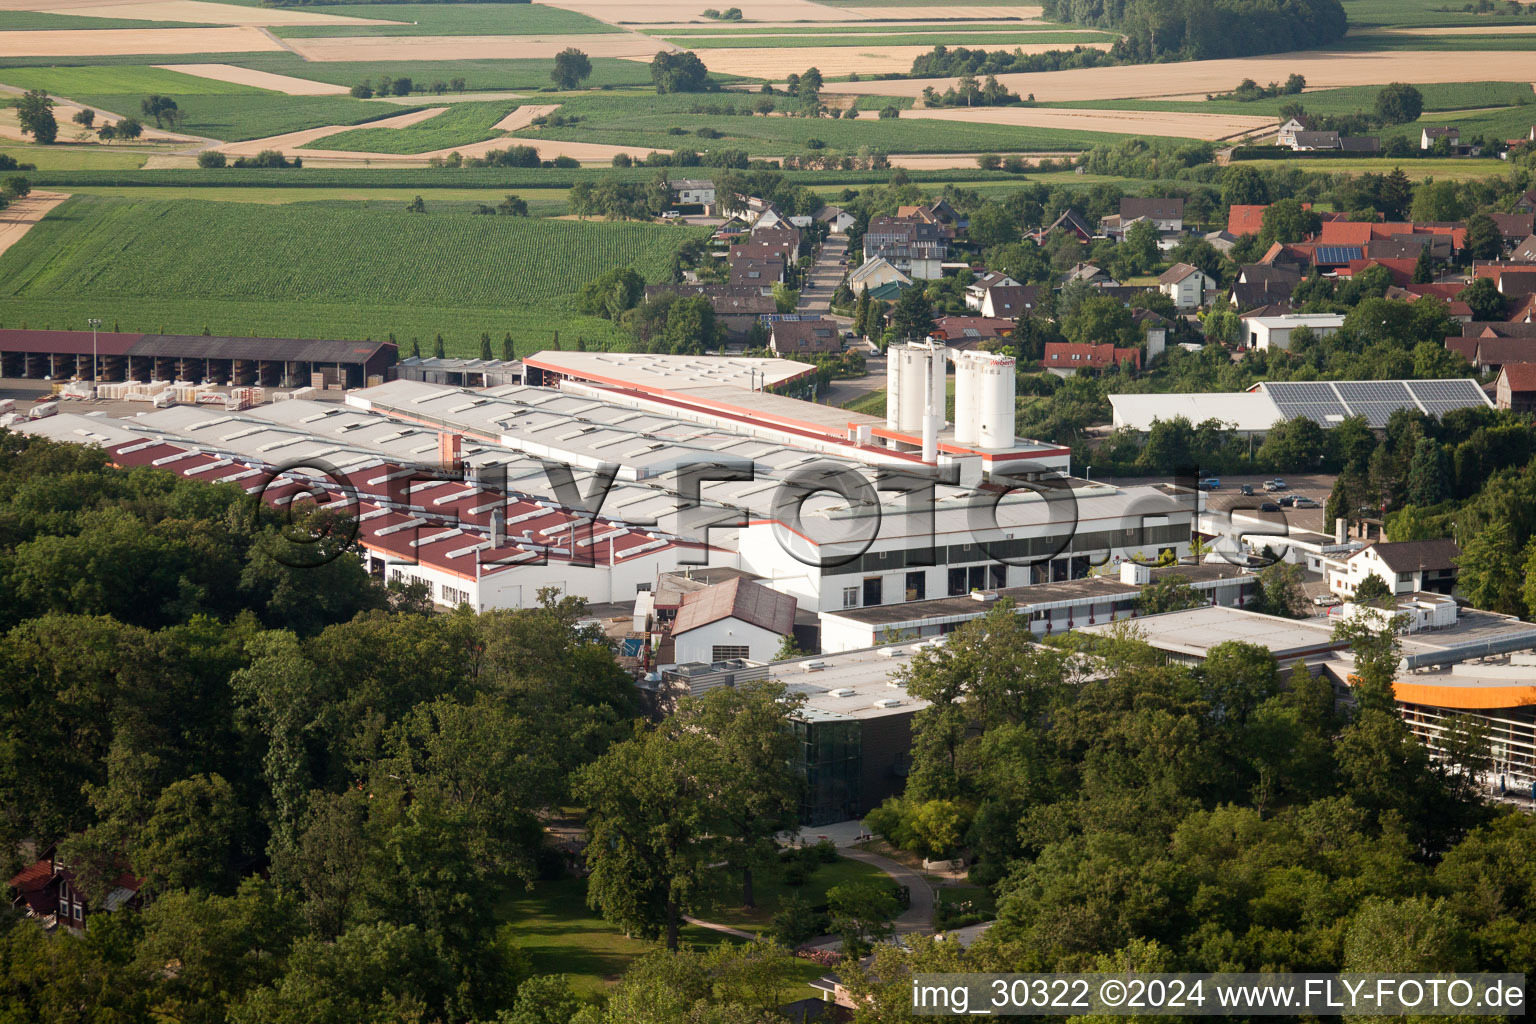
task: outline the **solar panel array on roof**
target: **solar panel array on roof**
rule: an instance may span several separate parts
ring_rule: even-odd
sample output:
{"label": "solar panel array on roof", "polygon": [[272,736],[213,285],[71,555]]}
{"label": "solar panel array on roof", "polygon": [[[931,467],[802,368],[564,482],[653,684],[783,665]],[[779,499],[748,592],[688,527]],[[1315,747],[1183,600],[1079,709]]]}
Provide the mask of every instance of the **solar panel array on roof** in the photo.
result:
{"label": "solar panel array on roof", "polygon": [[1315,251],[1317,264],[1344,265],[1353,260],[1365,258],[1363,247],[1357,246],[1318,246]]}
{"label": "solar panel array on roof", "polygon": [[1491,406],[1484,391],[1472,379],[1443,379],[1424,381],[1302,381],[1261,383],[1258,388],[1268,395],[1287,419],[1307,417],[1322,425],[1331,425],[1348,416],[1363,416],[1372,428],[1385,428],[1392,413],[1403,408],[1439,416],[1456,409]]}

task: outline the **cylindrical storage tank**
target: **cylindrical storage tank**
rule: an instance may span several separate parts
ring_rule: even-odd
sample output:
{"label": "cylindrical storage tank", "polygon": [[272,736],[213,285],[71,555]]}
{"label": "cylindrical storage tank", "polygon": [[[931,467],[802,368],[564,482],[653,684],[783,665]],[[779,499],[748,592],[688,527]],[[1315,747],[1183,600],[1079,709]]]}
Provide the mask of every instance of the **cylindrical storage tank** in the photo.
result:
{"label": "cylindrical storage tank", "polygon": [[886,423],[887,430],[900,430],[900,404],[903,387],[902,366],[899,347],[892,346],[888,352],[887,367]]}
{"label": "cylindrical storage tank", "polygon": [[981,380],[981,411],[979,441],[981,447],[992,449],[1012,447],[1015,442],[1016,413],[1015,404],[1015,359],[1006,357],[994,357],[984,365]]}
{"label": "cylindrical storage tank", "polygon": [[946,417],[947,393],[947,348],[942,345],[935,345],[929,353],[929,363],[930,407],[938,417],[941,429]]}
{"label": "cylindrical storage tank", "polygon": [[980,396],[978,386],[977,361],[967,352],[957,352],[955,362],[956,392],[954,429],[955,441],[960,444],[974,444],[978,442]]}
{"label": "cylindrical storage tank", "polygon": [[916,432],[921,430],[923,417],[929,400],[928,355],[926,350],[904,346],[898,351],[903,364],[901,372],[902,380],[898,429],[904,432]]}

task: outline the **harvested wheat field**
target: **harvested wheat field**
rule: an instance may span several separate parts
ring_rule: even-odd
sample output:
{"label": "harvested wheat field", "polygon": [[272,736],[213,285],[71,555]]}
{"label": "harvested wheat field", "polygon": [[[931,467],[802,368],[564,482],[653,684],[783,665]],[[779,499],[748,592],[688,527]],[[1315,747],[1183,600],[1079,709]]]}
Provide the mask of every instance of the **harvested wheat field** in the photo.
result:
{"label": "harvested wheat field", "polygon": [[1278,122],[1272,117],[1171,112],[1015,107],[986,108],[929,108],[902,110],[901,119],[927,119],[1024,127],[1098,131],[1117,134],[1220,140],[1276,127]]}
{"label": "harvested wheat field", "polygon": [[927,20],[944,19],[1041,19],[1043,12],[1041,6],[976,6],[959,4],[955,5],[907,6],[862,6],[841,9],[841,13],[850,21],[866,20],[923,19]]}
{"label": "harvested wheat field", "polygon": [[34,190],[25,198],[17,200],[0,212],[0,255],[18,241],[40,220],[50,211],[69,198],[69,194]]}
{"label": "harvested wheat field", "polygon": [[805,0],[732,0],[727,5],[711,0],[588,0],[539,0],[546,5],[576,12],[611,23],[648,24],[699,20],[707,24],[730,24],[704,18],[703,11],[710,8],[738,7],[747,21],[795,21],[844,22],[864,20],[861,15]]}
{"label": "harvested wheat field", "polygon": [[576,47],[591,57],[618,57],[649,61],[659,51],[672,48],[665,43],[636,34],[624,33],[602,33],[583,35],[518,36],[411,36],[323,37],[288,40],[288,47],[305,59],[318,62],[404,61],[415,60],[548,59],[568,47]]}
{"label": "harvested wheat field", "polygon": [[0,0],[0,10],[41,12],[117,19],[231,25],[267,26],[393,24],[399,22],[383,19],[346,17],[290,8],[270,8],[188,0],[32,0]]}
{"label": "harvested wheat field", "polygon": [[512,111],[491,127],[495,130],[512,132],[529,126],[535,118],[549,115],[559,108],[559,104],[535,104],[520,106]]}
{"label": "harvested wheat field", "polygon": [[285,153],[326,137],[361,128],[405,128],[422,122],[444,112],[447,107],[435,107],[368,122],[363,125],[335,125],[318,127],[259,139],[226,144],[216,148],[230,156],[252,156],[264,150],[277,150]]}
{"label": "harvested wheat field", "polygon": [[457,153],[464,158],[482,157],[492,150],[505,150],[515,145],[533,145],[543,160],[566,156],[585,163],[609,165],[614,156],[621,153],[641,162],[653,152],[667,153],[671,151],[639,147],[508,137],[500,137],[466,145],[417,154],[391,154],[332,150],[304,147],[279,147],[268,145],[262,148],[277,148],[287,156],[303,158],[307,166],[355,166],[365,162],[374,166],[416,166]]}
{"label": "harvested wheat field", "polygon": [[350,90],[345,86],[248,69],[226,64],[167,64],[157,66],[163,69],[212,80],[254,87],[295,96],[346,95]]}
{"label": "harvested wheat field", "polygon": [[25,57],[67,57],[213,53],[279,52],[284,48],[257,28],[248,26],[222,28],[184,29],[39,30],[0,32],[0,58]]}
{"label": "harvested wheat field", "polygon": [[[695,51],[711,72],[754,78],[780,78],[815,66],[826,76],[863,75],[909,71],[915,58],[931,51],[931,46],[858,46],[753,48],[708,48]],[[894,82],[844,83],[842,89],[829,82],[822,91],[896,96],[921,95],[923,85],[934,85],[942,90],[941,80],[925,79]],[[1008,47],[1029,54],[1062,49],[1061,44],[1033,44]],[[1108,50],[1111,43],[1082,43],[1086,47]]]}
{"label": "harvested wheat field", "polygon": [[[911,170],[940,170],[973,169],[977,167],[976,154],[950,153],[948,154],[893,154],[888,157],[891,166]],[[1074,155],[1067,153],[1054,152],[1050,153],[1004,153],[996,154],[1003,158],[1018,157],[1033,165],[1044,159],[1058,160]]]}
{"label": "harvested wheat field", "polygon": [[[1159,97],[1229,90],[1245,77],[1260,81],[1282,81],[1292,72],[1304,75],[1310,88],[1317,89],[1408,81],[1422,84],[1464,82],[1470,77],[1491,81],[1536,82],[1536,51],[1487,51],[1476,54],[1476,72],[1469,68],[1468,54],[1452,51],[1337,52],[1305,51],[1257,57],[998,75],[999,80],[1010,89],[1045,102]],[[918,97],[927,86],[942,91],[957,83],[957,78],[826,83],[823,92]],[[786,75],[817,62],[809,59],[777,73]],[[807,50],[790,50],[788,54],[806,54]]]}

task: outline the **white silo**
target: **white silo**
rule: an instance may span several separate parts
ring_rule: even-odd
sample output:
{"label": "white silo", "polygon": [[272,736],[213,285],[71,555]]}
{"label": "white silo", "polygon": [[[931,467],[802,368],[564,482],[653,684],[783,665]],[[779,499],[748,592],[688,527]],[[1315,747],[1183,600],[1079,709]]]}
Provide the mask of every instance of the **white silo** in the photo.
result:
{"label": "white silo", "polygon": [[962,351],[955,353],[956,396],[954,430],[956,443],[973,444],[977,442],[979,433],[980,394],[979,363],[972,353]]}
{"label": "white silo", "polygon": [[983,363],[980,381],[980,411],[979,443],[982,448],[992,449],[1013,447],[1015,441],[1016,416],[1015,397],[1016,384],[1015,373],[1015,360],[1011,357],[992,355]]}
{"label": "white silo", "polygon": [[[933,369],[935,354],[930,346],[923,343],[908,343],[891,349],[888,355],[891,366],[900,366],[895,372],[899,391],[894,401],[888,392],[887,398],[888,412],[887,419],[890,426],[891,407],[895,406],[896,420],[892,428],[911,433],[922,431],[924,417],[933,399],[935,387]],[[943,386],[941,376],[938,393],[942,402]],[[938,357],[942,367],[942,348]],[[893,371],[888,370],[888,382]]]}

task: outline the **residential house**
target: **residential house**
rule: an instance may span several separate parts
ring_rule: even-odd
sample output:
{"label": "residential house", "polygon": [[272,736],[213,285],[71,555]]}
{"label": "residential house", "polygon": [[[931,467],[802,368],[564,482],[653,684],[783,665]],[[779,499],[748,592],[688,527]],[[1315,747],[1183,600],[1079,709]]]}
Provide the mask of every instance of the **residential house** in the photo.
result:
{"label": "residential house", "polygon": [[1536,213],[1526,212],[1524,213],[1495,213],[1489,215],[1499,230],[1505,254],[1510,253],[1529,239],[1536,230]]}
{"label": "residential house", "polygon": [[1379,137],[1367,136],[1340,136],[1338,149],[1343,152],[1370,154],[1379,153],[1381,147]]}
{"label": "residential house", "polygon": [[1355,552],[1343,561],[1325,559],[1330,592],[1342,598],[1353,597],[1360,584],[1370,575],[1378,576],[1395,595],[1418,593],[1451,594],[1457,575],[1456,559],[1461,552],[1454,540],[1438,539],[1400,542],[1377,542]]}
{"label": "residential house", "polygon": [[1513,208],[1515,213],[1531,213],[1536,212],[1536,189],[1529,189],[1523,193],[1516,201]]}
{"label": "residential house", "polygon": [[1278,303],[1289,304],[1291,297],[1301,280],[1301,273],[1291,266],[1253,264],[1240,267],[1231,292],[1231,304],[1240,312]]}
{"label": "residential house", "polygon": [[1218,282],[1199,268],[1187,263],[1177,263],[1158,277],[1158,290],[1172,299],[1176,308],[1182,311],[1192,311],[1204,305],[1206,293],[1215,291]]}
{"label": "residential house", "polygon": [[882,216],[872,218],[863,238],[864,259],[882,258],[913,278],[932,280],[942,277],[942,264],[948,253],[949,234],[942,225],[914,219],[905,220]]}
{"label": "residential house", "polygon": [[848,286],[856,296],[868,287],[871,298],[892,299],[898,296],[901,290],[912,286],[913,280],[884,259],[878,257],[867,261],[852,270],[848,277]]}
{"label": "residential house", "polygon": [[1518,413],[1536,413],[1536,363],[1510,363],[1502,366],[1495,387],[1495,403],[1497,408]]}
{"label": "residential house", "polygon": [[1536,263],[1536,233],[1532,233],[1514,246],[1509,255],[1509,261],[1516,263]]}
{"label": "residential house", "polygon": [[1393,235],[1387,238],[1379,239],[1374,238],[1367,242],[1364,251],[1365,258],[1378,259],[1401,259],[1416,261],[1422,252],[1427,249],[1432,260],[1443,262],[1452,259],[1452,236],[1445,234],[1415,233]]}
{"label": "residential house", "polygon": [[1043,244],[1053,231],[1060,229],[1074,235],[1083,243],[1091,241],[1094,236],[1093,231],[1084,218],[1073,209],[1067,208],[1053,223],[1030,236],[1039,244]]}
{"label": "residential house", "polygon": [[1496,262],[1474,262],[1472,274],[1473,279],[1484,278],[1492,280],[1500,294],[1510,297],[1522,299],[1536,292],[1536,264],[1515,264]]}
{"label": "residential house", "polygon": [[839,325],[835,321],[818,318],[795,320],[777,319],[770,324],[769,348],[777,355],[783,357],[820,354],[838,354],[842,348]]}
{"label": "residential house", "polygon": [[1402,287],[1410,284],[1417,267],[1417,256],[1406,258],[1359,258],[1351,259],[1344,266],[1335,268],[1335,274],[1339,277],[1345,279],[1351,278],[1370,267],[1379,266],[1387,270],[1391,276],[1392,284]]}
{"label": "residential house", "polygon": [[706,179],[679,179],[669,182],[674,206],[690,206],[713,207],[716,202],[716,189],[713,181]]}
{"label": "residential house", "polygon": [[815,220],[828,225],[829,234],[845,234],[849,228],[856,223],[856,218],[840,207],[831,205],[821,207],[815,214]]}
{"label": "residential house", "polygon": [[1091,263],[1079,262],[1060,278],[1060,284],[1065,285],[1078,280],[1097,287],[1118,287],[1118,283],[1103,269]]}
{"label": "residential house", "polygon": [[798,232],[792,232],[788,229],[770,229],[762,231],[755,231],[748,241],[732,246],[729,251],[728,260],[733,263],[742,258],[763,259],[777,257],[787,266],[795,264],[799,256]]}
{"label": "residential house", "polygon": [[1340,134],[1336,131],[1299,131],[1294,134],[1291,146],[1294,151],[1317,151],[1338,150],[1340,146]]}
{"label": "residential house", "polygon": [[703,295],[710,298],[717,320],[726,327],[729,340],[738,344],[745,343],[748,334],[762,316],[778,313],[775,297],[754,286],[736,287],[726,284],[663,284],[647,286],[644,293],[647,300],[666,293],[681,295]]}
{"label": "residential house", "polygon": [[[43,856],[8,880],[13,893],[12,908],[28,917],[37,919],[49,928],[60,926],[77,932],[82,931],[92,912],[93,895],[80,888],[73,872],[58,856],[55,848],[49,848]],[[100,902],[101,909],[110,912],[142,905],[141,893],[146,881],[125,870],[108,883],[108,890]]]}
{"label": "residential house", "polygon": [[[1476,373],[1488,373],[1497,372],[1507,365],[1526,363],[1536,363],[1536,337],[1474,337],[1446,338],[1445,348],[1463,355]],[[1521,324],[1526,327],[1536,327],[1536,324]]]}
{"label": "residential house", "polygon": [[758,288],[765,294],[771,294],[773,285],[784,281],[784,261],[776,255],[766,259],[744,258],[733,260],[729,268],[730,274],[729,283],[733,288],[754,287]]}
{"label": "residential house", "polygon": [[674,657],[679,664],[697,663],[712,664],[735,660],[746,660],[765,663],[773,661],[785,637],[793,635],[796,598],[738,576],[684,595],[671,627]]}
{"label": "residential house", "polygon": [[1296,134],[1307,131],[1306,125],[1294,117],[1289,119],[1279,127],[1276,139],[1276,145],[1295,149]]}
{"label": "residential house", "polygon": [[983,316],[996,318],[1015,319],[1022,315],[1031,314],[1038,304],[1039,287],[1032,285],[1010,285],[990,287],[984,295],[980,311]]}
{"label": "residential house", "polygon": [[1205,233],[1201,237],[1223,255],[1229,255],[1237,239],[1229,234],[1225,229]]}
{"label": "residential house", "polygon": [[1423,128],[1421,134],[1421,150],[1430,150],[1439,139],[1446,138],[1452,147],[1458,147],[1460,143],[1460,137],[1459,128],[1454,126],[1436,126]]}
{"label": "residential house", "polygon": [[[1246,234],[1259,234],[1263,225],[1263,217],[1268,208],[1267,204],[1250,205],[1236,204],[1230,207],[1226,229],[1226,233],[1236,238]],[[1312,210],[1311,202],[1304,202],[1301,207],[1305,210]]]}
{"label": "residential house", "polygon": [[991,288],[998,286],[1017,286],[1021,283],[1001,272],[988,271],[975,278],[971,284],[966,287],[964,297],[967,308],[980,312],[986,292]]}
{"label": "residential house", "polygon": [[1261,316],[1243,316],[1245,348],[1262,350],[1277,349],[1284,350],[1289,348],[1293,331],[1300,327],[1307,327],[1318,339],[1333,335],[1343,326],[1344,314],[1303,314],[1293,313],[1275,317]]}
{"label": "residential house", "polygon": [[1122,348],[1109,343],[1099,344],[1088,344],[1057,342],[1048,342],[1045,347],[1042,365],[1045,370],[1058,376],[1070,377],[1081,371],[1103,371],[1117,365],[1127,365],[1139,370],[1141,354],[1139,348]]}
{"label": "residential house", "polygon": [[1119,204],[1118,226],[1125,231],[1135,222],[1144,219],[1152,221],[1160,236],[1182,234],[1184,227],[1184,199],[1163,197],[1123,197]]}
{"label": "residential house", "polygon": [[945,342],[948,347],[960,349],[977,348],[989,342],[1009,337],[1015,333],[1016,323],[1012,319],[982,316],[950,316],[936,317],[931,337]]}

